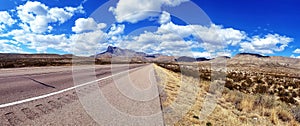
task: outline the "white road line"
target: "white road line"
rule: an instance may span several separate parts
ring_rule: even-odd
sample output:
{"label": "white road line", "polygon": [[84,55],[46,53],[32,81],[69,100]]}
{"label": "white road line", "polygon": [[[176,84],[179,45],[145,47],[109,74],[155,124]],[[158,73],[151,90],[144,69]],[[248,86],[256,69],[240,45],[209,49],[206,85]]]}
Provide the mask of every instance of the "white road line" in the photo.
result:
{"label": "white road line", "polygon": [[82,87],[93,83],[98,81],[110,78],[114,76],[115,76],[128,72],[135,70],[141,67],[138,67],[136,68],[122,72],[112,75],[99,79],[92,81],[88,82],[78,85],[76,85],[76,86],[65,89],[55,92],[39,96],[26,99],[22,100],[9,103],[1,104],[0,107],[1,108],[7,107],[20,104],[36,100],[48,97],[62,93],[68,91],[72,90],[76,88]]}

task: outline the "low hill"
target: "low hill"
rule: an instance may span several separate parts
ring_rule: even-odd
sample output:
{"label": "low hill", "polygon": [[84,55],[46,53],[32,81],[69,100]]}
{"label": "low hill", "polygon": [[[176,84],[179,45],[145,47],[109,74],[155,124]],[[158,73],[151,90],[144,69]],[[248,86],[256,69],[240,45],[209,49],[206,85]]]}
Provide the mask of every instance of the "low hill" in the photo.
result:
{"label": "low hill", "polygon": [[243,66],[247,67],[252,66],[271,67],[285,67],[296,68],[300,68],[300,59],[292,58],[288,57],[274,56],[263,56],[258,54],[242,53],[241,54],[237,54],[237,55],[233,57],[229,60],[227,62],[229,66]]}
{"label": "low hill", "polygon": [[56,54],[25,54],[9,53],[0,53],[0,58],[3,59],[7,59],[7,58],[11,59],[18,58],[49,58],[47,59],[54,58],[71,58],[74,56],[71,54],[60,55]]}
{"label": "low hill", "polygon": [[0,68],[8,68],[23,67],[42,66],[52,66],[71,65],[72,63],[72,58],[74,58],[73,55],[69,54],[65,55],[51,54],[24,54],[6,53],[1,53],[0,56]]}

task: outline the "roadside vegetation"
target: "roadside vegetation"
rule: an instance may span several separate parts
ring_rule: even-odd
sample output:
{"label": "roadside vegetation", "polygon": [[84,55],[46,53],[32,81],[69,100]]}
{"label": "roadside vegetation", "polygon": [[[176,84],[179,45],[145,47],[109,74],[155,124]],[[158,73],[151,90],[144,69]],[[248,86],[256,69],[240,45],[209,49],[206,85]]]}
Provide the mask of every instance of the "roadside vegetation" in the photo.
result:
{"label": "roadside vegetation", "polygon": [[[220,97],[217,98],[217,105],[214,110],[205,120],[201,121],[201,112],[205,98],[211,94],[210,89],[210,78],[211,71],[208,66],[204,67],[197,63],[199,72],[194,70],[195,64],[187,66],[179,66],[179,64],[163,63],[159,63],[156,67],[156,72],[160,82],[161,98],[163,106],[164,116],[167,124],[176,125],[207,125],[213,126],[224,125],[228,126],[239,125],[249,126],[256,125],[274,126],[272,125],[289,126],[295,126],[300,125],[300,108],[299,103],[300,89],[299,87],[300,83],[299,78],[294,74],[277,73],[256,71],[243,71],[236,68],[229,68],[226,79],[225,87]],[[192,98],[186,95],[184,102],[179,102],[177,97],[185,92],[192,92],[196,90],[198,91],[195,100],[187,100]],[[187,84],[190,88],[182,88],[182,86],[186,87]],[[179,111],[185,115],[178,115]],[[186,113],[184,109],[188,109]]]}

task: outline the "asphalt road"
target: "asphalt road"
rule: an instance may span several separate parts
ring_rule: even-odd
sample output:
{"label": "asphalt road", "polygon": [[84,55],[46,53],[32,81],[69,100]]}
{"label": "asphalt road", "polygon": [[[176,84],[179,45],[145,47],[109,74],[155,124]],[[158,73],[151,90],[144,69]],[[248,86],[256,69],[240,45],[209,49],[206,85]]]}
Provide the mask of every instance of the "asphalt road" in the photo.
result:
{"label": "asphalt road", "polygon": [[[16,101],[29,98],[34,97],[68,88],[74,86],[73,71],[72,67],[46,67],[42,68],[28,68],[6,69],[0,69],[0,104],[2,104]],[[96,76],[96,78],[102,78],[111,75],[111,69],[112,71],[111,65],[97,65],[95,69],[88,66],[81,66],[78,68],[74,68],[77,70],[76,75],[76,79],[81,79],[81,83],[92,81],[85,78],[91,78],[92,76]],[[127,65],[114,65],[113,70],[117,73],[129,69]],[[134,68],[142,65],[131,65],[130,68]],[[96,73],[87,72],[87,70],[92,70]]]}
{"label": "asphalt road", "polygon": [[0,125],[163,125],[163,120],[160,102],[158,95],[157,85],[155,80],[153,66],[149,65],[114,65],[112,68],[111,65],[101,65],[93,67],[89,66],[71,67],[44,67],[8,69],[0,69],[0,105],[24,100],[57,92],[83,84],[88,84],[88,85],[71,90],[46,97],[2,108],[0,108]]}

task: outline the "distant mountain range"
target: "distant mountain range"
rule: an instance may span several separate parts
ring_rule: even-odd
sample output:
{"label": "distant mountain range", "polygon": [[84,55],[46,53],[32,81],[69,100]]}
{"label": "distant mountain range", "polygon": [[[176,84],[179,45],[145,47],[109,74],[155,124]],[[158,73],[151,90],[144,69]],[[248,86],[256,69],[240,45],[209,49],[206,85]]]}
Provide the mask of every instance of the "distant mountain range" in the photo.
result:
{"label": "distant mountain range", "polygon": [[[158,62],[170,63],[173,62],[206,62],[222,60],[225,58],[218,57],[214,59],[209,59],[201,57],[197,58],[194,58],[190,56],[184,56],[178,57],[170,56],[159,54],[147,54],[143,52],[137,52],[133,50],[126,49],[122,49],[117,47],[108,46],[107,50],[99,54],[88,57],[83,57],[75,56],[71,54],[62,55],[54,54],[27,54],[5,53],[0,53],[0,67],[6,67],[4,66],[10,67],[17,66],[15,67],[29,66],[26,64],[31,64],[31,66],[36,66],[33,64],[40,64],[42,61],[44,65],[61,64],[72,64],[72,58],[76,57],[77,58],[82,58],[95,59],[96,63],[104,64],[114,62],[124,63],[129,62],[135,63]],[[276,67],[279,66],[296,68],[300,68],[300,59],[286,57],[274,56],[264,56],[259,54],[245,53],[240,53],[233,57],[225,57],[226,59],[227,66],[268,66],[272,66]],[[32,64],[33,60],[36,63]]]}
{"label": "distant mountain range", "polygon": [[[175,57],[173,56],[168,56],[160,54],[153,54],[155,55],[148,54],[141,52],[137,52],[133,50],[125,49],[123,49],[116,47],[109,46],[106,51],[95,56],[95,58],[102,60],[108,60],[108,61],[112,58],[118,59],[119,58],[124,57],[128,57],[132,60],[130,61],[139,62],[202,62],[221,59],[218,57],[214,59],[209,59],[201,57],[197,58],[195,58],[188,56]],[[223,56],[223,58],[227,59],[227,65],[230,66],[242,65],[243,66],[275,66],[273,67],[280,66],[287,66],[300,69],[300,59],[292,58],[288,57],[272,56],[264,56],[259,54],[247,53],[240,53],[233,57],[229,57]]]}
{"label": "distant mountain range", "polygon": [[182,62],[188,62],[203,61],[207,61],[210,59],[204,58],[194,58],[186,56],[178,57],[162,55],[163,54],[147,54],[143,52],[137,52],[133,50],[126,49],[122,49],[117,47],[108,46],[108,47],[106,51],[96,55],[95,58],[99,59],[103,59],[116,57],[120,58],[121,57],[125,57],[134,58],[138,60],[140,60],[140,62],[177,62],[175,61]]}
{"label": "distant mountain range", "polygon": [[95,59],[99,59],[103,61],[107,61],[111,59],[115,59],[116,60],[124,58],[128,58],[127,59],[132,61],[133,62],[159,62],[157,61],[166,62],[173,62],[175,61],[175,57],[171,56],[166,56],[158,54],[152,54],[154,55],[147,54],[143,52],[138,52],[131,50],[127,49],[123,49],[116,47],[108,46],[107,50],[106,51],[101,53],[94,56],[93,57],[97,58]]}
{"label": "distant mountain range", "polygon": [[115,56],[120,56],[135,57],[141,57],[139,56],[143,57],[147,56],[147,54],[142,52],[136,52],[132,50],[127,49],[123,49],[116,47],[108,46],[107,50],[104,52],[97,55],[97,57],[108,56],[110,57]]}

